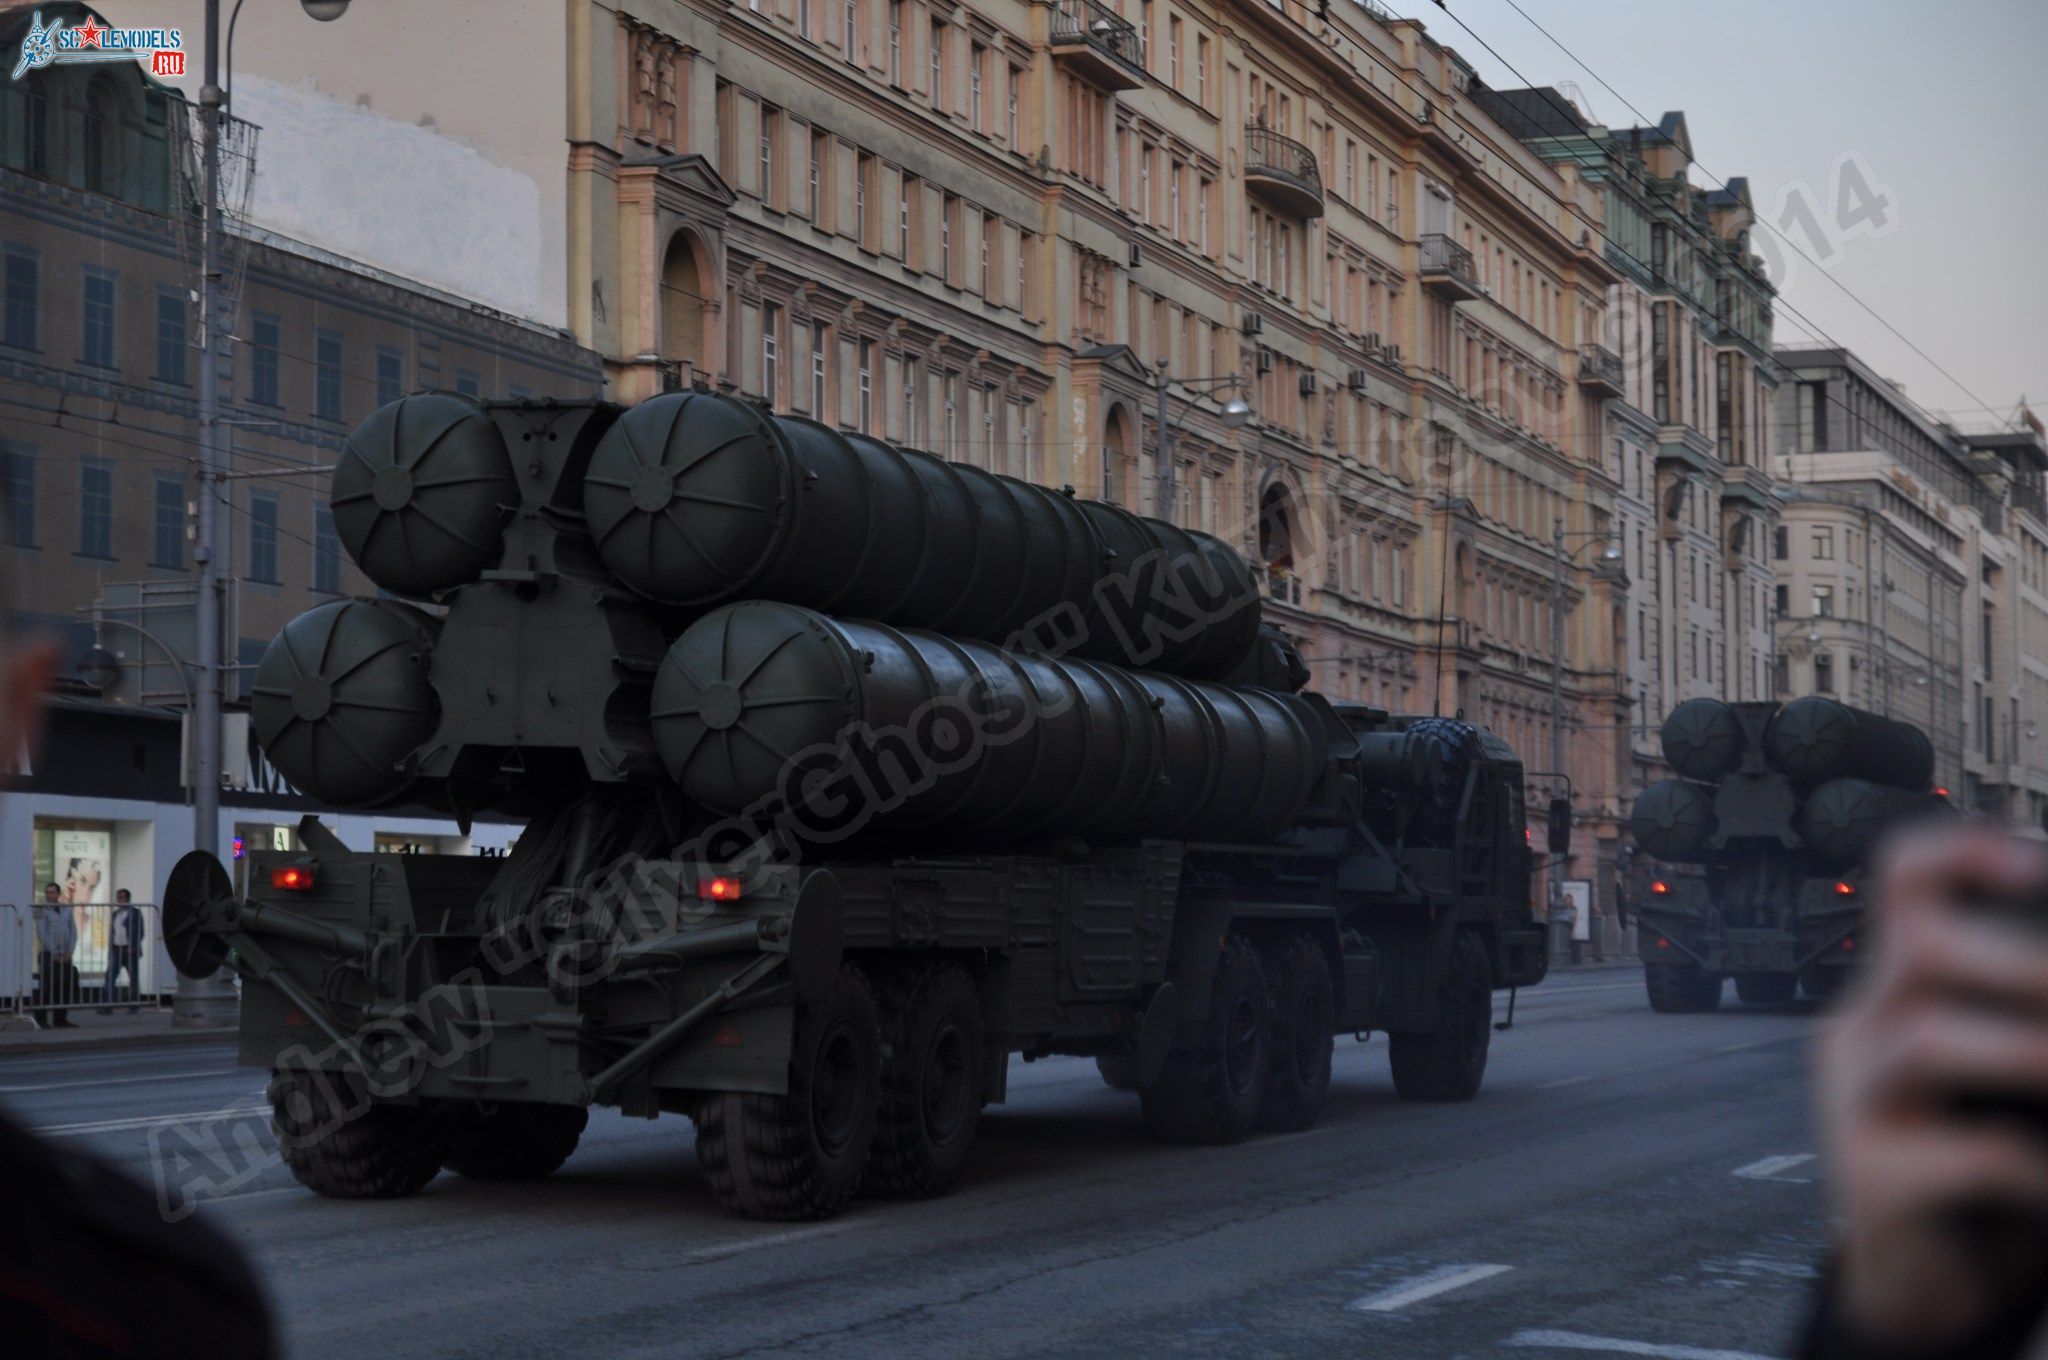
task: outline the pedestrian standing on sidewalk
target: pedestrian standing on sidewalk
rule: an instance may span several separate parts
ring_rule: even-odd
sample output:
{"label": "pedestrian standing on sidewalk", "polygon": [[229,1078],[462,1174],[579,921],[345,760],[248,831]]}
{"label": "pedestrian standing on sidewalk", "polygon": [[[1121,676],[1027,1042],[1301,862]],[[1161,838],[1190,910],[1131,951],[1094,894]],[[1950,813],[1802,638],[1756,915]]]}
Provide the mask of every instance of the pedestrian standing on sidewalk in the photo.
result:
{"label": "pedestrian standing on sidewalk", "polygon": [[[109,928],[109,957],[102,992],[103,1005],[98,1010],[107,1013],[126,996],[130,1014],[139,1012],[139,952],[145,936],[145,926],[142,910],[133,904],[131,891],[119,888],[115,896],[115,905]],[[125,970],[127,981],[117,992],[116,980]]]}
{"label": "pedestrian standing on sidewalk", "polygon": [[73,961],[77,940],[77,926],[70,905],[62,901],[60,886],[53,882],[45,885],[43,902],[36,909],[35,929],[41,952],[39,967],[40,1002],[48,1008],[51,1026],[61,1028],[74,1027],[68,1012],[68,1005],[78,1000],[79,976]]}

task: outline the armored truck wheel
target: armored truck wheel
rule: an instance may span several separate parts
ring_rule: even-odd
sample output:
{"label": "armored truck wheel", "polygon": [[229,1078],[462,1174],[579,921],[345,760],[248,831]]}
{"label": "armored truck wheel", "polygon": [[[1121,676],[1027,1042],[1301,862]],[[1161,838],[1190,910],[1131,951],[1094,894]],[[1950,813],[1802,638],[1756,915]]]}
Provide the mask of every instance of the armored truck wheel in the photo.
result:
{"label": "armored truck wheel", "polygon": [[881,1094],[873,1142],[861,1186],[863,1192],[888,1197],[934,1197],[947,1191],[958,1177],[973,1142],[983,1101],[985,1049],[981,999],[972,979],[959,967],[944,965],[930,969],[905,970],[887,980],[879,996],[883,1030]]}
{"label": "armored truck wheel", "polygon": [[847,963],[826,999],[800,1012],[786,1095],[726,1092],[708,1095],[695,1110],[697,1157],[714,1196],[729,1209],[746,1217],[788,1220],[820,1219],[841,1211],[857,1189],[873,1143],[880,1083],[881,1039],[876,1005],[869,984],[858,967]]}
{"label": "armored truck wheel", "polygon": [[282,1073],[274,1077],[267,1092],[273,1111],[273,1131],[284,1161],[301,1184],[326,1197],[352,1199],[402,1198],[415,1194],[439,1174],[449,1147],[452,1128],[447,1111],[436,1106],[377,1103],[362,1098],[352,1079],[340,1073]]}
{"label": "armored truck wheel", "polygon": [[1743,1003],[1755,1005],[1781,1005],[1791,1003],[1796,997],[1798,982],[1797,975],[1789,973],[1737,973],[1734,978],[1737,996]]}
{"label": "armored truck wheel", "polygon": [[1428,1034],[1394,1033],[1389,1036],[1390,1063],[1396,1091],[1403,1099],[1444,1102],[1470,1101],[1478,1092],[1484,1075],[1492,1030],[1492,987],[1491,966],[1485,942],[1475,933],[1460,930],[1453,943],[1449,972],[1444,985],[1439,1029]]}
{"label": "armored truck wheel", "polygon": [[1116,1091],[1135,1091],[1137,1087],[1137,1071],[1138,1061],[1135,1053],[1099,1054],[1095,1060],[1100,1075],[1105,1085]]}
{"label": "armored truck wheel", "polygon": [[451,1116],[452,1132],[445,1168],[470,1179],[507,1181],[537,1179],[551,1174],[571,1156],[588,1121],[588,1110],[579,1106],[508,1104],[494,1107],[459,1110]]}
{"label": "armored truck wheel", "polygon": [[1199,1038],[1192,1047],[1173,1049],[1159,1081],[1141,1090],[1145,1122],[1155,1136],[1172,1141],[1218,1144],[1239,1142],[1251,1128],[1260,1106],[1271,1038],[1270,1006],[1264,972],[1256,949],[1244,936],[1234,933],[1227,937],[1216,970]]}
{"label": "armored truck wheel", "polygon": [[1303,934],[1288,934],[1265,950],[1265,968],[1272,1011],[1272,1039],[1263,1102],[1256,1122],[1261,1129],[1298,1132],[1314,1125],[1321,1113],[1329,1090],[1334,1039],[1335,995],[1328,960],[1318,943]]}
{"label": "armored truck wheel", "polygon": [[1652,1010],[1662,1013],[1686,1013],[1718,1009],[1722,996],[1722,977],[1707,973],[1697,963],[1650,963],[1645,965],[1646,987]]}

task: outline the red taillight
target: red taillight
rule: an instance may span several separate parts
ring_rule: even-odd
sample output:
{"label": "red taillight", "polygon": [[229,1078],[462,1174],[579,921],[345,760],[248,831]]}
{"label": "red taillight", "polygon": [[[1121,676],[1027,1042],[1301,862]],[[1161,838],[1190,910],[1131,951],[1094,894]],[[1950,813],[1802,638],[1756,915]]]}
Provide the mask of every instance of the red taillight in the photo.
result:
{"label": "red taillight", "polygon": [[314,885],[314,876],[311,869],[304,866],[293,865],[274,867],[270,871],[269,882],[273,890],[301,892],[311,890]]}
{"label": "red taillight", "polygon": [[1672,945],[1667,938],[1659,937],[1655,943],[1655,947],[1661,949],[1669,949]]}
{"label": "red taillight", "polygon": [[296,1009],[288,1010],[283,1019],[283,1024],[288,1027],[306,1027],[310,1025],[310,1019],[303,1011]]}
{"label": "red taillight", "polygon": [[1525,847],[1533,849],[1533,830],[1525,825]]}
{"label": "red taillight", "polygon": [[735,877],[721,875],[699,879],[697,891],[700,899],[718,902],[738,901],[742,895],[741,881]]}
{"label": "red taillight", "polygon": [[1838,881],[1834,886],[1834,890],[1838,895],[1846,897],[1856,895],[1857,890],[1855,886],[1845,881]]}
{"label": "red taillight", "polygon": [[1856,947],[1855,940],[1851,937],[1845,937],[1840,944],[1840,948],[1845,951],[1853,951]]}
{"label": "red taillight", "polygon": [[1651,883],[1650,890],[1653,895],[1664,896],[1670,893],[1670,885],[1666,882],[1659,880]]}
{"label": "red taillight", "polygon": [[1936,787],[1933,791],[1935,795],[1944,799],[1950,797],[1950,792],[1948,788],[1944,787]]}

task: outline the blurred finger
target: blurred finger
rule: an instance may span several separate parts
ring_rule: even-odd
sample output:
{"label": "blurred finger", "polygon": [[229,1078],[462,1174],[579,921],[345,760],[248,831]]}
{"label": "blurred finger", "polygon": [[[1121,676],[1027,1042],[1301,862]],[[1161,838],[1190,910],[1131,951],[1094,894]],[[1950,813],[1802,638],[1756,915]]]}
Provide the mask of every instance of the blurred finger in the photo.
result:
{"label": "blurred finger", "polygon": [[1981,826],[1924,828],[1903,832],[1880,852],[1874,897],[1880,917],[1895,920],[1926,912],[1940,912],[1978,899],[2020,897],[2048,887],[2048,855],[2038,846]]}
{"label": "blurred finger", "polygon": [[[1864,1074],[1866,1098],[1882,1108],[1946,1106],[1962,1095],[2004,1097],[2048,1105],[2048,1026],[1981,1011],[1929,1010],[1900,1025]],[[2048,1155],[2048,1140],[2043,1140],[2044,1155]]]}

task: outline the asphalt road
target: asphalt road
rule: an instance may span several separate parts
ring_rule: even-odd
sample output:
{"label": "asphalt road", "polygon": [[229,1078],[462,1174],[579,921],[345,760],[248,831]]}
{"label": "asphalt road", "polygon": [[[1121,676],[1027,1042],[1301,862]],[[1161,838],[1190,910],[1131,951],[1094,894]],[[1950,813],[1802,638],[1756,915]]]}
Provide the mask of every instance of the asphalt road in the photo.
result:
{"label": "asphalt road", "polygon": [[1014,1065],[1008,1104],[989,1110],[970,1172],[950,1198],[921,1204],[859,1203],[841,1219],[818,1225],[753,1224],[725,1217],[696,1179],[689,1122],[596,1115],[577,1155],[551,1180],[522,1186],[474,1183],[446,1174],[413,1201],[327,1202],[299,1189],[263,1143],[260,1072],[235,1069],[228,1044],[0,1058],[0,1100],[26,1123],[151,1176],[153,1162],[220,1183],[200,1212],[243,1243],[268,1279],[294,1356],[627,1356],[1036,1357],[1574,1357],[1635,1354],[1674,1360],[1736,1360],[1787,1355],[1826,1231],[1807,1110],[1805,1051],[1816,1021],[1806,1009],[1729,1009],[1701,1017],[1652,1015],[1634,971],[1565,973],[1522,997],[1514,1030],[1496,1036],[1485,1089],[1467,1106],[1410,1106],[1394,1097],[1382,1042],[1339,1041],[1331,1106],[1318,1129],[1214,1150],[1158,1146],[1146,1140],[1134,1097],[1106,1090],[1083,1059]]}

